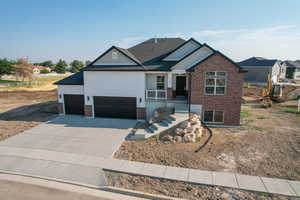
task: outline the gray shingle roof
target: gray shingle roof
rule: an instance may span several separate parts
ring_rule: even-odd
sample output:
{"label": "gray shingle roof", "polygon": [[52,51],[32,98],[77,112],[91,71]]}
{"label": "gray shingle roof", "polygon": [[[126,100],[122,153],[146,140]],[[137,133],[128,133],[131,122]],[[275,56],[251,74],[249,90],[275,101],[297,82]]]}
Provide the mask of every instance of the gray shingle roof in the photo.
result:
{"label": "gray shingle roof", "polygon": [[186,41],[181,38],[152,38],[150,39],[145,41],[132,47],[127,49],[130,52],[138,59],[144,64],[145,62],[149,62],[160,57],[164,56],[168,53],[176,48],[185,42]]}
{"label": "gray shingle roof", "polygon": [[241,66],[270,66],[270,67],[274,65],[278,60],[276,59],[267,59],[260,57],[252,57],[250,58],[245,60],[238,63]]}
{"label": "gray shingle roof", "polygon": [[77,72],[79,73],[72,74],[72,75],[65,78],[54,83],[54,84],[59,85],[82,85],[84,84],[83,77],[83,72]]}
{"label": "gray shingle roof", "polygon": [[283,61],[283,63],[285,63],[288,67],[299,68],[300,70],[300,60],[292,61],[286,60],[288,61]]}

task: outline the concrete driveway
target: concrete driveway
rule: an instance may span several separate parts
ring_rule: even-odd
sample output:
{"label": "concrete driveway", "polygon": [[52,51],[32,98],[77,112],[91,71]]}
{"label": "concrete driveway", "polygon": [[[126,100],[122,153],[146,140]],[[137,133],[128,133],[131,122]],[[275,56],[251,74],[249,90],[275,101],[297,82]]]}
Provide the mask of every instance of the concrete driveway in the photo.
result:
{"label": "concrete driveway", "polygon": [[135,124],[136,120],[119,119],[103,118],[87,119],[81,116],[61,116],[49,122],[38,126],[0,142],[0,170],[7,172],[40,177],[54,179],[97,187],[102,186],[106,184],[102,171],[102,165],[107,164],[113,154],[119,147],[130,130]]}

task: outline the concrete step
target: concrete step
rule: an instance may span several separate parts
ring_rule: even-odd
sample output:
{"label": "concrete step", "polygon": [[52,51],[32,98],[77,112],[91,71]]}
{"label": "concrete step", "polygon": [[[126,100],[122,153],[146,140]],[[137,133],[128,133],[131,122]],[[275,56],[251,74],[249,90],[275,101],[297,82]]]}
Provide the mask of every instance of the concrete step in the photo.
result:
{"label": "concrete step", "polygon": [[155,132],[153,131],[152,131],[148,126],[145,130],[145,132],[151,134]]}
{"label": "concrete step", "polygon": [[158,128],[156,125],[152,124],[152,125],[148,127],[152,132],[154,132],[159,129]]}
{"label": "concrete step", "polygon": [[169,126],[169,123],[163,120],[164,121],[159,122],[158,125],[161,126],[165,127]]}

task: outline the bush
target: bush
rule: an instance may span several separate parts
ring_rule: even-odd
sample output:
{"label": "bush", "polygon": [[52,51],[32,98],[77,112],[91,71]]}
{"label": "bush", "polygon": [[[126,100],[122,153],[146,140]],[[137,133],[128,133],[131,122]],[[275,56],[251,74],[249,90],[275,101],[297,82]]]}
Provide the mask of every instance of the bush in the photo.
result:
{"label": "bush", "polygon": [[44,69],[40,70],[41,75],[42,74],[46,74],[51,72],[50,71],[46,69]]}

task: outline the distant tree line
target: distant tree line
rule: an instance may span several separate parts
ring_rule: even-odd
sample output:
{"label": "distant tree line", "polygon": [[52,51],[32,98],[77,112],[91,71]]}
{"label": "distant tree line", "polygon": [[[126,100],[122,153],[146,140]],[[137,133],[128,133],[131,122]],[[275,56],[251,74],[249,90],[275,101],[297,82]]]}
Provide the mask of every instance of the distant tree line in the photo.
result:
{"label": "distant tree line", "polygon": [[[74,60],[71,63],[67,64],[66,60],[60,59],[57,63],[53,63],[51,60],[43,61],[45,62],[33,63],[33,65],[35,65],[49,67],[53,72],[60,73],[70,72],[74,73],[78,72],[84,67],[91,63],[90,61],[86,61]],[[32,68],[32,64],[29,63],[27,59],[9,60],[5,58],[4,59],[0,59],[0,80],[3,75],[16,74],[18,71],[20,74],[20,68],[28,70],[30,65],[31,69]],[[48,73],[49,71],[45,69],[44,71],[44,69],[40,71],[42,72],[40,73]],[[25,68],[22,68],[21,65],[26,66]]]}

